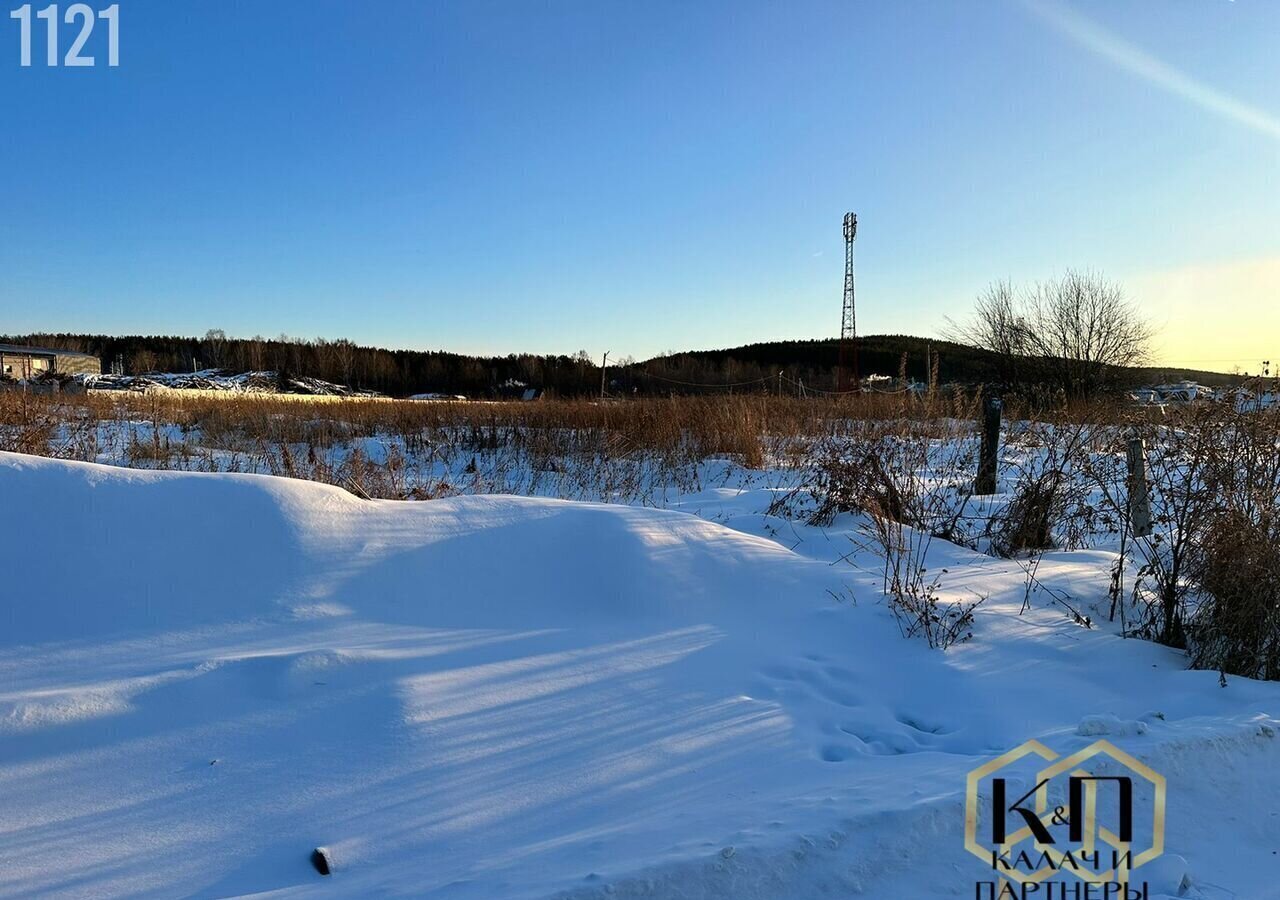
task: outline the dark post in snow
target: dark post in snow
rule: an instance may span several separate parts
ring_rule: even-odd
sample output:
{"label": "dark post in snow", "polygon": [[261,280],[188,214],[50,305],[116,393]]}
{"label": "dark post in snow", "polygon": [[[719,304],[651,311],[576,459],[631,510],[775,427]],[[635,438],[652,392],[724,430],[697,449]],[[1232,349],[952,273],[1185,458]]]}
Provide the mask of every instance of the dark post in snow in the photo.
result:
{"label": "dark post in snow", "polygon": [[1002,404],[1000,397],[988,395],[983,399],[981,425],[981,444],[978,469],[974,493],[978,495],[989,495],[997,493],[997,471]]}
{"label": "dark post in snow", "polygon": [[1129,438],[1127,453],[1128,477],[1128,508],[1134,536],[1139,537],[1147,537],[1153,533],[1148,485],[1145,468],[1145,445],[1142,438],[1135,434]]}

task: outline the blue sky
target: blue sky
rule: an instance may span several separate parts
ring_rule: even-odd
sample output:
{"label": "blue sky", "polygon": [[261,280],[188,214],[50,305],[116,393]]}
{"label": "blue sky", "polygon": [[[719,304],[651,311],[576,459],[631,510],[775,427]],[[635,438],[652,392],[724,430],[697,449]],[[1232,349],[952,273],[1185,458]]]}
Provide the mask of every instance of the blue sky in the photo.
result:
{"label": "blue sky", "polygon": [[[857,210],[860,331],[936,334],[993,278],[1048,278],[1068,266],[1097,268],[1123,281],[1161,328],[1160,359],[1225,369],[1280,355],[1280,4],[1262,0],[881,0],[877,2],[489,2],[120,0],[121,67],[53,70],[38,65],[18,67],[18,23],[1,17],[0,66],[0,331],[56,330],[199,334],[217,326],[234,335],[323,335],[391,346],[478,352],[612,350],[614,357],[834,334],[839,327],[843,212]],[[106,54],[101,29],[87,51]]]}

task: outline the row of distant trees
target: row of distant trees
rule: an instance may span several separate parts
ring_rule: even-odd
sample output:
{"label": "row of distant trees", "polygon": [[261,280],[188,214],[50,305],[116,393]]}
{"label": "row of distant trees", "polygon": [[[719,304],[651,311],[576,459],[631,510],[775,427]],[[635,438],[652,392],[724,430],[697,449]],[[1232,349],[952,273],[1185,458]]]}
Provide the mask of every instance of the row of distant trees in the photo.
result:
{"label": "row of distant trees", "polygon": [[119,336],[52,333],[5,337],[0,340],[91,353],[101,358],[105,372],[119,361],[127,375],[155,372],[184,372],[215,368],[232,372],[269,371],[313,377],[397,396],[431,391],[479,396],[501,393],[513,381],[572,397],[600,392],[600,367],[585,350],[571,355],[512,354],[507,356],[481,357],[438,351],[391,350],[361,345],[345,339],[305,338],[291,336],[234,338],[217,329],[208,331],[203,338],[176,336]]}
{"label": "row of distant trees", "polygon": [[[905,336],[875,336],[859,340],[859,374],[902,375],[915,380],[995,385],[1013,394],[1046,391],[1075,398],[1130,385],[1141,376],[1130,368],[1148,361],[1152,331],[1118,284],[1092,272],[1069,271],[1059,279],[1023,286],[997,281],[978,298],[971,318],[950,324],[945,342]],[[397,396],[433,391],[478,396],[503,394],[519,383],[568,397],[598,395],[602,382],[600,364],[584,350],[571,355],[516,354],[483,358],[440,351],[387,350],[340,339],[277,337],[234,338],[215,328],[202,337],[41,334],[5,339],[93,353],[108,367],[120,360],[127,374],[217,368],[233,371],[269,371],[308,376]],[[610,362],[604,385],[613,394],[656,395],[740,390],[794,393],[834,390],[837,380],[838,343],[833,340],[771,342],[741,348],[669,354],[639,364],[630,358]]]}
{"label": "row of distant trees", "polygon": [[[237,339],[213,329],[202,338],[174,336],[119,336],[68,334],[31,334],[1,340],[94,353],[108,370],[118,362],[129,375],[217,368],[233,372],[272,371],[309,376],[398,396],[427,392],[453,393],[479,397],[512,393],[518,383],[567,397],[599,395],[602,383],[600,361],[583,350],[570,355],[521,354],[497,357],[477,357],[439,351],[399,351],[363,346],[350,341],[287,337]],[[837,383],[838,342],[832,339],[765,343],[732,349],[670,353],[640,363],[628,358],[610,359],[604,381],[608,393],[622,396],[777,391],[793,394],[834,391]],[[859,348],[861,374],[905,375],[924,382],[929,376],[930,359],[939,365],[942,381],[989,382],[998,374],[990,353],[944,341],[887,335],[862,338]]]}

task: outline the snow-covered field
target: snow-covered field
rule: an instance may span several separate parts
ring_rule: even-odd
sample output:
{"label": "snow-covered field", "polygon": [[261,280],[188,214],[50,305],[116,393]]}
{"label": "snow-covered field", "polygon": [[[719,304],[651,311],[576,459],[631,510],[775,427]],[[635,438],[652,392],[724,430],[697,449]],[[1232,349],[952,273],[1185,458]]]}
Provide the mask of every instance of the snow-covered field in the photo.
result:
{"label": "snow-covered field", "polygon": [[[57,523],[0,542],[5,588],[0,644],[0,896],[423,896],[464,900],[549,897],[878,898],[968,897],[993,873],[963,847],[966,772],[1032,737],[1066,755],[1104,737],[1168,778],[1166,855],[1135,873],[1157,895],[1264,900],[1280,894],[1280,686],[1188,670],[1181,653],[1072,623],[1059,606],[1039,600],[1022,614],[1026,578],[1020,566],[935,540],[930,559],[945,598],[990,597],[975,613],[974,639],[943,652],[904,638],[883,602],[875,563],[851,554],[849,515],[824,530],[765,516],[774,491],[709,487],[674,499],[666,510],[510,496],[460,496],[426,502],[363,501],[336,487],[265,476],[141,471],[0,453],[0,496],[15,521]],[[1090,611],[1103,603],[1112,555],[1097,550],[1045,554],[1037,578]],[[308,861],[314,847],[327,847],[335,871],[324,879]]]}

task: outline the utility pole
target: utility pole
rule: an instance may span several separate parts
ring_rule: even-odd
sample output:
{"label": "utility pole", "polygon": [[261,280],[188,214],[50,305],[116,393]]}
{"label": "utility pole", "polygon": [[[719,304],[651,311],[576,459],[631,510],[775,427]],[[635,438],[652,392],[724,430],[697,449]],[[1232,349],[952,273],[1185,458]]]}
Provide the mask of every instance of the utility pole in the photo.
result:
{"label": "utility pole", "polygon": [[606,383],[607,361],[609,354],[607,350],[603,356],[601,370],[601,385],[600,396],[601,400],[605,400],[606,390]]}

